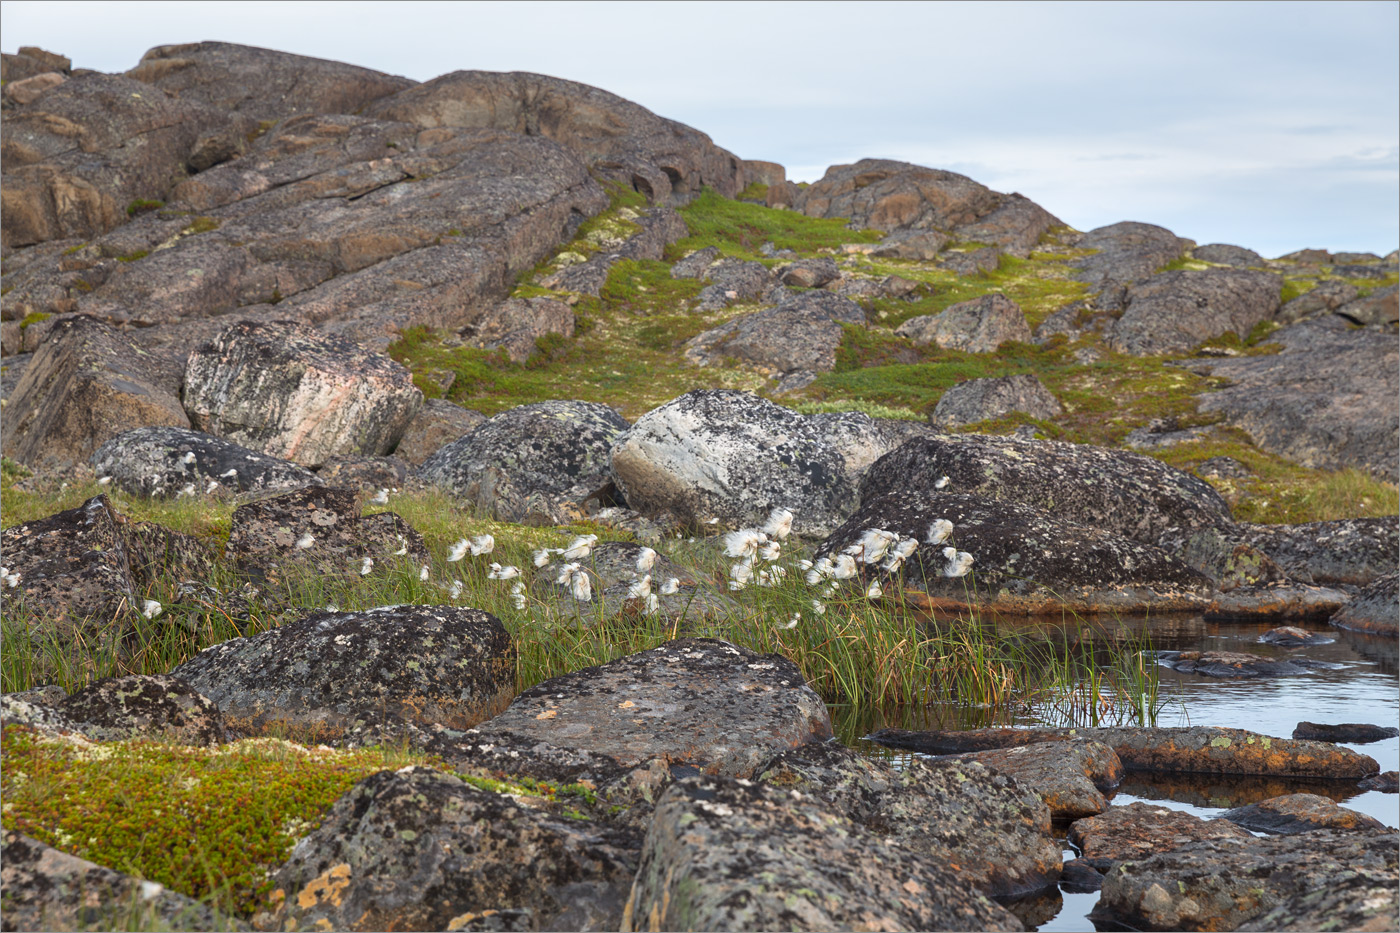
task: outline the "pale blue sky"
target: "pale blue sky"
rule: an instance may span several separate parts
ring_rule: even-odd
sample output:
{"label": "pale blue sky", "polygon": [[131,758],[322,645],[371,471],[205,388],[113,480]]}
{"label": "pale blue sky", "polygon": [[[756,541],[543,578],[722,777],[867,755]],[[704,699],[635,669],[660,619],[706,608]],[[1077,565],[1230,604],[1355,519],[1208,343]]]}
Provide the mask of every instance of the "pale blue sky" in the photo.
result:
{"label": "pale blue sky", "polygon": [[115,72],[129,69],[152,46],[209,39],[252,44],[343,61],[423,80],[458,69],[535,71],[596,85],[702,130],[742,157],[782,162],[796,180],[816,180],[829,164],[886,156],[964,173],[1000,191],[1020,191],[1081,230],[1126,219],[1159,223],[1199,242],[1233,242],[1272,256],[1309,246],[1388,253],[1400,243],[1400,5],[1394,2],[1265,3],[695,3],[71,2],[6,0],[0,7],[0,48],[36,45],[69,55],[77,66]]}

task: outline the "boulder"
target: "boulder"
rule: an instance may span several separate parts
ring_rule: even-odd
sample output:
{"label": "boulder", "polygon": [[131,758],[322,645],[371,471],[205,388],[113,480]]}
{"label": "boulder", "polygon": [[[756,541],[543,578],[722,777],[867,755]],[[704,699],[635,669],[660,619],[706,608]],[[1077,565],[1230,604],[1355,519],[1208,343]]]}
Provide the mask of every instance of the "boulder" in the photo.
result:
{"label": "boulder", "polygon": [[628,208],[618,209],[619,227],[637,230],[618,244],[606,228],[596,229],[588,237],[601,239],[602,251],[596,253],[583,262],[569,265],[537,281],[542,287],[599,296],[614,265],[622,259],[655,261],[662,259],[666,246],[688,235],[688,229],[678,213],[668,207],[656,207],[639,213]]}
{"label": "boulder", "polygon": [[1190,251],[1192,258],[1215,264],[1242,267],[1263,267],[1266,263],[1263,257],[1252,250],[1233,245],[1223,244],[1208,244],[1196,247]]}
{"label": "boulder", "polygon": [[371,102],[416,85],[414,81],[347,64],[256,47],[220,42],[202,42],[154,47],[145,53],[137,66],[127,73],[127,77],[150,84],[180,99],[201,102],[219,110],[243,114],[255,121],[279,121],[302,113],[355,114]]}
{"label": "boulder", "polygon": [[966,380],[947,390],[940,398],[930,418],[930,422],[937,426],[956,427],[1017,412],[1042,420],[1052,419],[1063,413],[1063,407],[1033,373],[1001,377]]}
{"label": "boulder", "polygon": [[287,862],[273,874],[275,911],[257,918],[261,929],[420,930],[500,929],[523,930],[618,930],[637,863],[638,838],[629,831],[605,827],[543,811],[514,796],[474,786],[453,775],[417,766],[371,775],[352,787],[296,846]]}
{"label": "boulder", "polygon": [[1323,742],[1292,740],[1221,727],[1103,727],[1095,728],[980,729],[963,732],[914,732],[882,728],[868,737],[883,745],[931,754],[949,754],[1078,738],[1097,741],[1112,747],[1126,771],[1175,772],[1202,774],[1264,775],[1309,780],[1356,780],[1378,772],[1380,766],[1368,756]]}
{"label": "boulder", "polygon": [[1330,928],[1346,930],[1382,930],[1400,926],[1400,897],[1397,893],[1394,871],[1364,869],[1353,873],[1344,872],[1320,889],[1295,889],[1279,899],[1277,904],[1237,928],[1241,931],[1296,931],[1300,933]]}
{"label": "boulder", "polygon": [[670,274],[675,279],[687,278],[702,279],[707,278],[709,269],[721,259],[721,252],[717,246],[711,246],[695,250],[673,263]]}
{"label": "boulder", "polygon": [[1108,860],[1114,862],[1133,861],[1193,843],[1208,840],[1248,840],[1253,838],[1248,831],[1225,819],[1204,820],[1188,813],[1142,802],[1134,802],[1113,807],[1103,814],[1076,820],[1070,827],[1068,840],[1087,858]]}
{"label": "boulder", "polygon": [[397,491],[407,485],[409,472],[406,464],[397,458],[387,457],[337,457],[324,463],[316,475],[326,485],[355,490],[374,496],[384,490]]}
{"label": "boulder", "polygon": [[1400,793],[1400,772],[1394,771],[1389,771],[1374,775],[1358,782],[1358,788],[1365,791],[1378,791],[1382,793]]}
{"label": "boulder", "polygon": [[799,260],[776,270],[775,275],[782,284],[790,287],[807,289],[824,287],[841,278],[841,272],[834,259],[827,257]]}
{"label": "boulder", "polygon": [[881,240],[871,255],[878,258],[894,258],[928,262],[937,260],[939,253],[950,240],[949,236],[934,230],[901,230],[890,234]]}
{"label": "boulder", "polygon": [[942,929],[1016,930],[1022,925],[1003,908],[962,885],[941,856],[902,847],[856,825],[834,811],[812,806],[804,794],[749,782],[706,776],[677,781],[662,797],[644,843],[638,873],[623,917],[622,930],[665,929],[717,930]]}
{"label": "boulder", "polygon": [[59,323],[25,368],[19,383],[7,397],[1,434],[5,455],[38,469],[64,470],[87,461],[104,442],[132,428],[161,425],[188,428],[190,423],[178,399],[181,376],[176,367],[135,345],[130,339],[88,316],[75,316]]}
{"label": "boulder", "polygon": [[110,929],[114,925],[130,921],[130,913],[137,909],[144,918],[156,918],[171,929],[195,931],[217,931],[248,928],[234,918],[218,915],[205,904],[150,881],[143,880],[65,853],[20,833],[6,830],[0,850],[1,876],[5,893],[5,928],[23,930],[84,929]]}
{"label": "boulder", "polygon": [[512,362],[523,363],[537,351],[537,340],[551,334],[573,337],[575,327],[574,311],[564,302],[548,298],[537,297],[526,299],[508,299],[464,329],[463,336],[472,345],[489,349],[503,349]]}
{"label": "boulder", "polygon": [[1336,638],[1316,632],[1312,632],[1292,626],[1283,626],[1271,629],[1259,637],[1258,642],[1266,644],[1271,644],[1289,648],[1310,645],[1328,644],[1334,642]]}
{"label": "boulder", "polygon": [[1400,448],[1400,349],[1394,336],[1366,329],[1350,330],[1333,315],[1334,324],[1322,319],[1295,324],[1271,334],[1269,340],[1284,347],[1280,354],[1202,361],[1195,367],[1203,373],[1230,379],[1230,387],[1202,395],[1198,404],[1201,413],[1220,413],[1227,424],[1243,429],[1256,446],[1312,468],[1333,470],[1356,466],[1393,484],[1397,478],[1396,448]]}
{"label": "boulder", "polygon": [[543,136],[570,150],[602,176],[640,192],[657,204],[684,204],[708,186],[724,197],[734,197],[746,184],[742,162],[713,143],[708,136],[680,123],[665,119],[634,103],[597,88],[557,78],[521,72],[456,71],[367,106],[364,113],[374,117],[405,122],[426,128],[489,128],[526,136]]}
{"label": "boulder", "polygon": [[1118,866],[1106,875],[1099,902],[1089,917],[1097,923],[1122,923],[1137,929],[1176,930],[1236,930],[1284,902],[1312,898],[1365,875],[1365,888],[1381,896],[1349,906],[1347,917],[1368,916],[1371,930],[1395,924],[1398,836],[1392,831],[1376,833],[1321,831],[1304,836],[1205,841]]}
{"label": "boulder", "polygon": [[1385,825],[1375,818],[1338,805],[1329,798],[1313,794],[1291,794],[1242,807],[1228,809],[1220,816],[1252,832],[1286,835],[1322,829],[1347,830],[1385,830]]}
{"label": "boulder", "polygon": [[0,80],[7,82],[20,81],[39,74],[56,72],[66,74],[71,71],[71,58],[33,46],[25,46],[18,49],[16,54],[4,53],[0,57]]}
{"label": "boulder", "polygon": [[965,434],[915,437],[874,464],[861,480],[861,502],[895,492],[930,493],[941,491],[972,494],[1052,511],[1055,518],[1153,544],[1170,528],[1211,528],[1230,523],[1229,507],[1214,488],[1200,479],[1142,454],[1088,445]]}
{"label": "boulder", "polygon": [[891,160],[866,159],[851,165],[832,165],[821,180],[803,189],[793,206],[811,217],[846,217],[856,228],[872,228],[889,232],[905,230],[932,230],[958,239],[997,244],[1011,254],[1025,259],[1044,233],[1062,222],[1020,194],[999,194],[962,175]]}
{"label": "boulder", "polygon": [[915,317],[906,321],[894,330],[897,335],[910,338],[917,347],[935,343],[941,348],[973,353],[991,353],[1008,341],[1031,343],[1033,338],[1021,308],[1000,293],[993,293],[979,298],[954,304],[938,314]]}
{"label": "boulder", "polygon": [[392,450],[422,403],[422,393],[413,384],[409,371],[386,356],[365,351],[344,338],[323,335],[298,325],[236,324],[188,357],[182,400],[195,428],[306,466],[319,466],[333,456],[385,454]]}
{"label": "boulder", "polygon": [[1400,573],[1392,573],[1377,578],[1329,620],[1330,624],[1339,628],[1394,638],[1400,629]]}
{"label": "boulder", "polygon": [[696,310],[702,312],[720,310],[736,303],[756,301],[767,293],[774,285],[771,273],[762,263],[729,258],[723,258],[704,271],[704,277],[712,283],[700,290]]}
{"label": "boulder", "polygon": [[317,612],[256,635],[215,644],[171,671],[217,705],[230,729],[242,734],[260,734],[284,728],[303,741],[342,741],[353,736],[356,729],[401,720],[420,725],[438,724],[457,729],[467,729],[502,710],[514,694],[515,650],[507,632],[495,617],[481,610],[432,606],[386,606],[361,612]]}
{"label": "boulder", "polygon": [[1357,298],[1359,291],[1356,286],[1341,280],[1332,279],[1319,281],[1315,287],[1284,304],[1275,315],[1275,320],[1281,324],[1290,324],[1336,310]]}
{"label": "boulder", "polygon": [[426,399],[423,406],[407,426],[393,455],[414,467],[420,466],[430,456],[448,443],[463,437],[485,421],[486,417],[480,413],[442,399]]}
{"label": "boulder", "polygon": [[1108,347],[1118,352],[1136,356],[1185,353],[1208,340],[1231,332],[1244,340],[1256,325],[1270,320],[1278,309],[1282,280],[1275,274],[1258,270],[1212,268],[1205,270],[1188,269],[1165,272],[1128,287],[1124,296],[1125,310],[1107,335]]}
{"label": "boulder", "polygon": [[180,745],[205,746],[223,743],[226,737],[222,716],[218,708],[179,677],[167,675],[131,675],[100,680],[81,689],[57,703],[57,710],[74,723],[89,738],[100,741],[119,741],[134,738],[164,739]]}
{"label": "boulder", "polygon": [[673,763],[686,763],[705,772],[746,778],[775,751],[829,738],[833,732],[825,706],[793,663],[777,655],[759,655],[719,640],[682,638],[645,652],[547,680],[521,693],[505,711],[481,727],[482,733],[502,733],[607,755],[626,768],[660,756]]}
{"label": "boulder", "polygon": [[39,520],[12,525],[0,532],[6,577],[0,584],[5,587],[8,612],[22,611],[31,621],[29,627],[31,640],[55,635],[64,644],[78,638],[101,642],[124,630],[137,599],[118,516],[105,495],[99,495],[79,506]]}
{"label": "boulder", "polygon": [[[897,579],[914,602],[926,608],[961,610],[971,607],[1016,614],[1127,612],[1189,610],[1205,606],[1211,587],[1208,578],[1161,550],[1096,527],[1072,524],[1035,508],[967,493],[894,493],[874,499],[864,498],[860,509],[817,548],[817,558],[855,553],[858,562],[864,559],[859,550],[868,529],[879,529],[919,543],[916,549],[893,571],[873,562],[864,565],[863,576],[882,580]],[[939,519],[953,523],[952,537],[929,544],[930,528]],[[972,563],[957,573],[945,549],[972,554]]]}
{"label": "boulder", "polygon": [[539,510],[550,516],[558,514],[557,523],[569,520],[567,513],[581,518],[584,501],[603,492],[610,483],[608,468],[611,447],[628,429],[628,424],[612,407],[592,402],[552,400],[512,408],[487,420],[467,434],[439,448],[418,467],[416,477],[476,503],[477,507],[505,521],[518,521]]}
{"label": "boulder", "polygon": [[782,751],[758,769],[760,780],[782,790],[799,793],[867,829],[880,834],[910,850],[938,855],[961,884],[994,896],[1018,896],[1053,884],[1062,855],[1051,834],[1050,812],[1031,787],[1001,771],[969,759],[913,760],[904,769],[859,753],[833,741]]}
{"label": "boulder", "polygon": [[1365,586],[1379,578],[1397,571],[1397,555],[1400,551],[1400,520],[1395,515],[1375,518],[1354,518],[1294,524],[1241,524],[1235,527],[1239,541],[1265,554],[1282,568],[1290,578],[1303,582],[1331,586],[1342,585]]}
{"label": "boulder", "polygon": [[240,574],[260,584],[298,583],[317,576],[330,579],[364,574],[377,565],[382,569],[396,565],[415,569],[428,563],[428,554],[421,535],[392,511],[361,518],[359,499],[353,490],[311,486],[244,504],[233,512],[225,554]]}
{"label": "boulder", "polygon": [[685,359],[702,366],[712,365],[726,359],[741,360],[766,373],[787,373],[796,371],[827,372],[835,367],[836,353],[844,334],[842,325],[865,325],[865,313],[855,303],[836,295],[817,292],[805,292],[785,296],[775,308],[738,317],[698,335],[685,344]]}
{"label": "boulder", "polygon": [[790,508],[795,514],[794,529],[801,535],[826,535],[856,507],[856,487],[864,470],[880,455],[894,448],[919,426],[878,421],[860,413],[802,415],[742,391],[695,390],[646,413],[614,443],[611,458],[612,475],[629,506],[643,513],[669,512],[682,522],[700,527],[717,517],[726,527],[763,520],[774,507]]}
{"label": "boulder", "polygon": [[171,186],[194,170],[190,162],[209,139],[220,139],[231,146],[256,124],[192,100],[182,100],[130,78],[94,73],[72,78],[49,89],[5,118],[3,216],[0,239],[8,249],[69,237],[91,238],[110,231],[147,203],[155,207],[168,198]]}
{"label": "boulder", "polygon": [[1052,820],[1071,821],[1104,812],[1110,806],[1103,792],[1115,789],[1123,779],[1123,767],[1115,752],[1101,741],[1080,741],[1040,743],[961,754],[959,760],[976,761],[992,769],[1009,775],[1038,794],[1049,809]]}
{"label": "boulder", "polygon": [[1315,670],[1334,669],[1343,665],[1294,657],[1276,659],[1240,652],[1187,650],[1159,652],[1159,663],[1175,671],[1219,678],[1252,678],[1264,676],[1292,676]]}
{"label": "boulder", "polygon": [[262,454],[221,438],[180,427],[143,427],[125,431],[102,444],[89,460],[98,478],[109,478],[115,487],[133,495],[161,498],[208,495],[219,492],[254,493],[292,489],[322,483],[318,476],[287,460]]}
{"label": "boulder", "polygon": [[1163,266],[1179,258],[1194,244],[1164,228],[1149,224],[1125,221],[1088,231],[1079,241],[1078,248],[1092,250],[1096,252],[1070,262],[1077,280],[1085,282],[1097,295],[1094,302],[1101,310],[1117,312],[1123,308],[1125,287],[1151,275]]}
{"label": "boulder", "polygon": [[1363,297],[1357,298],[1336,308],[1335,313],[1357,324],[1389,328],[1393,332],[1400,319],[1400,286],[1392,285],[1376,290]]}
{"label": "boulder", "polygon": [[969,277],[996,271],[1000,263],[1001,251],[998,246],[961,250],[951,250],[943,253],[941,268],[960,276]]}

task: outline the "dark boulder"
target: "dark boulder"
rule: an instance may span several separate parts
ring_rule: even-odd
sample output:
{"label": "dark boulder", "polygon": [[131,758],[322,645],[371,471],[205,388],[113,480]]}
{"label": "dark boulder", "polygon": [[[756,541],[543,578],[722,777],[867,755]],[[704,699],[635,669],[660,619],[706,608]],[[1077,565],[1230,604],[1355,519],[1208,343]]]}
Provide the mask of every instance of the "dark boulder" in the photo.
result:
{"label": "dark boulder", "polygon": [[718,930],[941,929],[1017,930],[1023,927],[1008,911],[961,884],[941,856],[905,848],[859,827],[837,813],[811,805],[793,792],[759,784],[706,776],[680,780],[663,795],[645,841],[636,878],[623,920],[621,930],[664,929]]}
{"label": "dark boulder", "polygon": [[357,612],[318,612],[254,636],[234,639],[208,648],[172,671],[219,707],[229,728],[243,734],[259,734],[283,728],[307,741],[338,741],[365,724],[377,725],[399,719],[421,726],[435,724],[466,730],[504,708],[514,694],[515,652],[509,635],[494,616],[476,609],[424,606],[389,606]]}
{"label": "dark boulder", "polygon": [[1335,641],[1333,637],[1316,632],[1312,632],[1292,626],[1285,626],[1271,629],[1259,637],[1258,642],[1266,644],[1270,644],[1286,647],[1299,647],[1309,645],[1329,644]]}
{"label": "dark boulder", "polygon": [[1400,735],[1400,729],[1359,723],[1325,724],[1304,721],[1298,723],[1292,734],[1293,739],[1298,739],[1359,744],[1374,742]]}
{"label": "dark boulder", "polygon": [[825,706],[793,663],[777,655],[760,655],[714,639],[678,639],[651,650],[547,680],[521,693],[507,709],[481,728],[484,733],[502,732],[608,755],[627,768],[657,757],[692,765],[708,773],[747,777],[775,751],[831,737],[831,723]]}
{"label": "dark boulder", "polygon": [[[875,463],[861,482],[862,502],[896,491],[969,493],[1049,510],[1059,519],[1155,544],[1169,527],[1212,528],[1230,521],[1229,508],[1219,493],[1202,480],[1144,455],[1114,449],[1052,441],[1029,441],[1018,438],[970,435],[916,437]],[[947,485],[936,485],[947,476]]]}
{"label": "dark boulder", "polygon": [[844,334],[842,325],[864,325],[865,313],[854,303],[837,295],[815,292],[805,292],[786,296],[775,308],[742,316],[699,334],[685,344],[685,358],[698,365],[711,365],[726,359],[740,360],[766,373],[787,373],[796,371],[827,372],[835,367],[836,353]]}
{"label": "dark boulder", "polygon": [[57,706],[59,712],[75,723],[87,737],[100,741],[118,741],[137,737],[168,740],[180,745],[205,746],[222,743],[226,737],[222,716],[218,708],[181,678],[168,675],[131,675],[98,681],[63,699]]}
{"label": "dark boulder", "polygon": [[447,444],[464,436],[483,423],[487,418],[480,413],[442,399],[427,399],[418,413],[409,423],[394,452],[394,456],[415,467],[420,466],[427,458]]}
{"label": "dark boulder", "polygon": [[753,302],[764,296],[774,285],[771,273],[762,263],[729,258],[723,258],[705,270],[704,277],[711,283],[700,290],[696,311],[717,311],[739,302]]}
{"label": "dark boulder", "polygon": [[1254,832],[1287,835],[1322,829],[1347,830],[1385,830],[1385,825],[1374,818],[1338,805],[1329,798],[1313,794],[1292,794],[1278,797],[1258,803],[1226,810],[1221,817]]}
{"label": "dark boulder", "polygon": [[392,450],[422,403],[422,393],[413,384],[409,371],[386,356],[366,351],[345,338],[323,335],[298,325],[276,326],[238,323],[190,355],[186,366],[182,400],[195,428],[307,466],[318,466],[334,456],[385,454]]}
{"label": "dark boulder", "polygon": [[543,811],[509,795],[475,787],[456,776],[417,766],[394,772],[383,771],[365,778],[339,799],[311,833],[300,841],[288,861],[273,874],[275,911],[258,919],[261,928],[364,930],[415,929],[618,930],[637,861],[638,838],[633,833]]}
{"label": "dark boulder", "polygon": [[1400,520],[1395,516],[1355,518],[1293,524],[1241,524],[1237,526],[1241,541],[1269,555],[1292,579],[1322,585],[1368,585],[1380,577],[1396,572],[1400,543]]}
{"label": "dark boulder", "polygon": [[936,261],[942,248],[950,241],[951,237],[936,230],[900,230],[887,235],[870,255],[880,258],[892,258],[913,260],[925,262]]}
{"label": "dark boulder", "polygon": [[943,348],[972,353],[991,353],[1008,341],[1032,343],[1032,335],[1020,307],[1000,293],[993,293],[952,305],[938,314],[915,317],[901,324],[895,331],[896,335],[909,337],[917,347],[934,343]]}
{"label": "dark boulder", "polygon": [[317,475],[289,461],[257,452],[218,437],[178,427],[143,427],[127,431],[107,441],[93,453],[90,462],[98,478],[109,477],[115,486],[131,494],[160,498],[282,490],[321,484]]}
{"label": "dark boulder", "polygon": [[940,398],[930,418],[930,422],[938,426],[956,427],[1017,412],[1023,413],[1037,419],[1050,420],[1062,414],[1064,410],[1058,401],[1033,373],[1002,377],[974,379],[963,382],[947,390]]}
{"label": "dark boulder", "polygon": [[326,485],[344,489],[357,490],[372,497],[371,501],[383,505],[384,494],[390,491],[397,491],[407,485],[409,472],[407,465],[399,459],[390,457],[336,457],[325,462],[317,472],[317,478]]}
{"label": "dark boulder", "polygon": [[1358,325],[1387,328],[1392,334],[1400,320],[1400,286],[1392,284],[1346,303],[1335,309],[1336,314]]}
{"label": "dark boulder", "polygon": [[1314,670],[1335,668],[1342,665],[1296,657],[1277,659],[1239,652],[1187,650],[1183,651],[1164,651],[1158,655],[1160,663],[1178,672],[1221,678],[1251,678],[1265,676],[1287,676],[1301,674]]}
{"label": "dark boulder", "polygon": [[[582,518],[582,502],[602,492],[610,483],[608,470],[611,447],[628,429],[628,424],[612,407],[592,402],[552,400],[512,408],[483,422],[467,434],[437,449],[416,471],[417,478],[467,499],[503,521],[518,521],[541,508],[558,523],[570,520],[566,512]],[[532,500],[547,500],[541,507]]]}
{"label": "dark boulder", "polygon": [[1077,270],[1074,276],[1098,293],[1096,305],[1105,311],[1119,311],[1124,305],[1124,292],[1127,286],[1151,275],[1163,266],[1177,259],[1194,244],[1164,228],[1144,223],[1126,221],[1088,231],[1079,241],[1078,248],[1096,250],[1093,254],[1075,260],[1070,264]]}
{"label": "dark boulder", "polygon": [[1400,573],[1393,573],[1377,578],[1340,611],[1329,620],[1331,625],[1339,628],[1394,638],[1400,628]]}
{"label": "dark boulder", "polygon": [[1055,881],[1062,854],[1051,834],[1050,811],[1029,784],[978,761],[964,759],[912,760],[907,768],[895,768],[889,763],[862,755],[834,741],[807,745],[779,753],[756,770],[760,780],[784,791],[800,793],[869,830],[885,836],[910,850],[938,855],[962,884],[996,896],[1014,896],[1041,889]]}
{"label": "dark boulder", "polygon": [[1284,902],[1317,895],[1366,875],[1366,890],[1376,890],[1383,896],[1349,906],[1348,916],[1367,915],[1371,930],[1394,925],[1398,838],[1393,831],[1370,833],[1319,830],[1305,836],[1205,841],[1120,865],[1106,875],[1100,899],[1090,917],[1098,923],[1126,924],[1138,929],[1173,930],[1236,930]]}
{"label": "dark boulder", "polygon": [[1181,354],[1210,339],[1230,333],[1246,339],[1257,324],[1270,320],[1278,309],[1282,280],[1276,275],[1265,271],[1214,268],[1206,270],[1179,270],[1162,273],[1127,288],[1124,297],[1125,310],[1107,336],[1108,346],[1118,352],[1133,355]]}
{"label": "dark boulder", "polygon": [[1209,244],[1191,249],[1192,258],[1216,264],[1240,267],[1263,267],[1266,263],[1262,256],[1252,250],[1233,245],[1223,244]]}
{"label": "dark boulder", "polygon": [[707,278],[709,269],[721,259],[721,252],[717,246],[709,246],[689,253],[672,264],[670,275],[675,279],[688,278],[702,279]]}
{"label": "dark boulder", "polygon": [[1268,338],[1284,348],[1279,354],[1203,361],[1193,365],[1200,372],[1230,379],[1232,386],[1202,395],[1199,404],[1201,413],[1221,413],[1227,423],[1245,431],[1256,446],[1312,468],[1331,470],[1357,466],[1393,484],[1397,477],[1396,449],[1400,448],[1400,350],[1394,336],[1366,329],[1351,330],[1334,317],[1335,325],[1325,320],[1308,321],[1279,330]]}
{"label": "dark boulder", "polygon": [[[878,529],[918,542],[917,548],[893,573],[867,563],[866,575],[880,578],[898,576],[904,587],[924,594],[915,600],[931,608],[961,609],[976,606],[998,612],[1027,613],[1189,610],[1204,606],[1211,588],[1209,579],[1159,549],[1093,526],[1072,524],[1033,507],[968,493],[894,493],[873,499],[864,497],[862,507],[818,547],[817,556],[832,558],[858,548],[868,529]],[[950,539],[929,544],[932,525],[939,520],[953,523]],[[972,555],[971,565],[958,567],[961,552]]]}
{"label": "dark boulder", "polygon": [[243,114],[255,121],[279,121],[299,114],[316,113],[356,114],[370,102],[416,85],[414,81],[339,62],[224,42],[204,42],[154,47],[126,76],[150,84],[183,100],[198,101],[220,110]]}
{"label": "dark boulder", "polygon": [[1360,789],[1368,791],[1378,791],[1384,793],[1400,793],[1400,773],[1393,771],[1388,771],[1368,777],[1357,784]]}
{"label": "dark boulder", "polygon": [[2,433],[5,455],[38,469],[66,469],[87,461],[102,443],[132,428],[165,425],[188,429],[190,423],[179,401],[180,369],[138,346],[126,336],[87,316],[76,316],[58,324],[24,369],[24,374],[6,401]]}
{"label": "dark boulder", "polygon": [[808,289],[825,287],[841,278],[841,272],[834,259],[827,257],[800,260],[777,269],[775,275],[781,283],[789,287]]}

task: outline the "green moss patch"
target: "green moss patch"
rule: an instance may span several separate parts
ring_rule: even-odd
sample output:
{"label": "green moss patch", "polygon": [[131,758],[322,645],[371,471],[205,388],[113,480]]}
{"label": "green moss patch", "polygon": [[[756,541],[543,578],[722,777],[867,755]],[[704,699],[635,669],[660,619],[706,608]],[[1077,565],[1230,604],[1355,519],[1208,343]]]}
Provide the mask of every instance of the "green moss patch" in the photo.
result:
{"label": "green moss patch", "polygon": [[667,259],[675,260],[696,249],[717,246],[724,255],[751,260],[767,259],[759,251],[765,243],[772,243],[775,248],[810,254],[825,249],[837,249],[846,243],[877,243],[882,235],[876,231],[851,231],[841,219],[811,218],[794,211],[782,211],[740,201],[726,199],[709,188],[679,211],[690,230],[690,235],[674,244],[667,250]]}

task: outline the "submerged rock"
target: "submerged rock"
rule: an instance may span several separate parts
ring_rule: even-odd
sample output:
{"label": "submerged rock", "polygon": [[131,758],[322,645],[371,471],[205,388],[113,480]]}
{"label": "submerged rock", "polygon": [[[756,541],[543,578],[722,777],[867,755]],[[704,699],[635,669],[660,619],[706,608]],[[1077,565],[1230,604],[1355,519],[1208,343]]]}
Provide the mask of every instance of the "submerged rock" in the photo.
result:
{"label": "submerged rock", "polygon": [[1287,676],[1306,673],[1313,670],[1337,668],[1339,664],[1292,657],[1281,659],[1268,658],[1247,653],[1212,651],[1167,651],[1158,653],[1160,663],[1178,672],[1225,678],[1249,678],[1265,676]]}
{"label": "submerged rock", "polygon": [[1251,831],[1273,834],[1294,834],[1321,829],[1350,830],[1385,830],[1385,825],[1372,817],[1338,805],[1328,798],[1311,794],[1292,794],[1225,811],[1221,816]]}
{"label": "submerged rock", "polygon": [[641,861],[621,927],[623,931],[650,929],[730,930],[927,929],[1017,930],[1022,926],[1004,909],[959,882],[942,857],[892,843],[824,807],[813,806],[802,793],[744,781],[705,776],[679,780],[661,798],[643,847]]}
{"label": "submerged rock", "polygon": [[1335,638],[1327,635],[1290,626],[1284,626],[1271,629],[1259,637],[1258,642],[1266,644],[1271,644],[1286,647],[1296,647],[1308,645],[1318,645],[1334,643]]}
{"label": "submerged rock", "polygon": [[1390,771],[1371,776],[1362,781],[1357,786],[1364,790],[1379,791],[1383,793],[1400,793],[1400,772]]}

